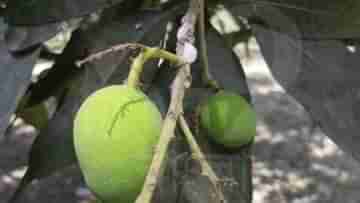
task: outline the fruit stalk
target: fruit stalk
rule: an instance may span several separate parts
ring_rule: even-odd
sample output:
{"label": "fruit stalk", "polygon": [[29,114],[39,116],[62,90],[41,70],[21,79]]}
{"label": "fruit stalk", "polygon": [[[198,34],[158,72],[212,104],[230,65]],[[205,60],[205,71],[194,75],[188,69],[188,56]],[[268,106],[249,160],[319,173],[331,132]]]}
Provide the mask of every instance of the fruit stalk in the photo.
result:
{"label": "fruit stalk", "polygon": [[200,41],[200,49],[202,68],[202,79],[205,84],[210,87],[216,90],[218,90],[220,87],[217,81],[213,78],[211,73],[210,72],[209,62],[208,57],[207,46],[205,22],[205,1],[203,0],[198,0],[199,6],[199,14],[198,23],[199,31],[198,33]]}
{"label": "fruit stalk", "polygon": [[158,58],[162,58],[170,61],[171,62],[176,64],[181,63],[181,61],[178,56],[174,54],[156,47],[153,48],[151,47],[142,46],[141,49],[142,49],[138,56],[134,59],[130,69],[129,75],[127,81],[128,86],[135,87],[139,85],[141,74],[143,72],[144,64],[150,59]]}

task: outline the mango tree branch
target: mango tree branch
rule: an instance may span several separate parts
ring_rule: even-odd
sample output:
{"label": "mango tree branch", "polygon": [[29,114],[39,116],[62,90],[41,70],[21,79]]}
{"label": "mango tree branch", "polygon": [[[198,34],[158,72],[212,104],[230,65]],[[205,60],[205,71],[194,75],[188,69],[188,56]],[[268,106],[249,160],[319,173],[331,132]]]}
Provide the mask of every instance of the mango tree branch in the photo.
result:
{"label": "mango tree branch", "polygon": [[220,180],[207,161],[205,156],[201,150],[194,137],[184,117],[182,115],[179,120],[180,120],[180,126],[183,131],[184,134],[188,143],[193,156],[200,164],[202,174],[207,176],[214,187],[218,197],[220,200],[220,202],[224,203],[226,202],[225,197],[223,193],[221,188],[219,186]]}
{"label": "mango tree branch", "polygon": [[[185,94],[185,89],[190,87],[191,83],[190,64],[183,64],[180,68],[171,86],[171,99],[169,108],[165,119],[163,125],[158,145],[156,147],[154,157],[144,184],[143,189],[135,203],[150,203],[152,199],[155,190],[162,175],[163,168],[165,168],[165,163],[164,165],[169,144],[173,138],[177,121],[182,112],[183,99]],[[196,0],[191,2],[190,8],[188,10],[182,21],[182,24],[178,31],[177,38],[177,55],[181,58],[186,57],[185,46],[186,43],[193,44],[194,40],[194,33],[197,16],[198,6],[197,6]]]}

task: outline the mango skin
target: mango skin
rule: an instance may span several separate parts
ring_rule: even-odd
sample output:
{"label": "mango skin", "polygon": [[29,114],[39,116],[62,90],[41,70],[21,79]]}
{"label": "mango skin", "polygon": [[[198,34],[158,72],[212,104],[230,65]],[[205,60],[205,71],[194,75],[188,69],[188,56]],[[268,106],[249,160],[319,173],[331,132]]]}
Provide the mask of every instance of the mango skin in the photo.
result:
{"label": "mango skin", "polygon": [[250,143],[253,141],[256,134],[256,114],[248,102],[241,96],[228,91],[220,91],[212,96],[204,103],[200,107],[200,127],[205,130],[206,133],[212,141],[227,148],[237,148]]}
{"label": "mango skin", "polygon": [[106,203],[133,203],[136,199],[141,190],[150,165],[153,157],[154,148],[158,141],[160,134],[162,123],[161,115],[155,104],[151,102],[147,96],[137,89],[121,85],[116,85],[103,88],[90,95],[81,106],[75,118],[74,125],[74,140],[75,150],[81,170],[87,184],[101,202]]}

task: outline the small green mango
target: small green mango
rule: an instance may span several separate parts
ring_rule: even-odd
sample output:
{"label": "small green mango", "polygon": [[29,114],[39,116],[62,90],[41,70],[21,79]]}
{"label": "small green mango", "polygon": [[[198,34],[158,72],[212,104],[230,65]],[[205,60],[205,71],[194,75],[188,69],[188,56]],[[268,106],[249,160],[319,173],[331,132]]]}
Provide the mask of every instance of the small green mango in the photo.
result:
{"label": "small green mango", "polygon": [[116,85],[106,87],[97,91],[88,97],[82,105],[76,115],[74,123],[74,142],[75,150],[79,163],[82,172],[86,182],[89,187],[101,202],[108,203],[133,203],[141,191],[144,181],[153,158],[154,148],[158,141],[162,125],[162,117],[156,105],[143,93],[139,90],[125,85]]}
{"label": "small green mango", "polygon": [[200,107],[200,125],[202,129],[204,129],[209,138],[216,143],[222,145],[227,148],[237,148],[252,142],[256,134],[256,114],[248,102],[241,96],[231,92],[225,91],[220,91],[212,96],[204,103]]}

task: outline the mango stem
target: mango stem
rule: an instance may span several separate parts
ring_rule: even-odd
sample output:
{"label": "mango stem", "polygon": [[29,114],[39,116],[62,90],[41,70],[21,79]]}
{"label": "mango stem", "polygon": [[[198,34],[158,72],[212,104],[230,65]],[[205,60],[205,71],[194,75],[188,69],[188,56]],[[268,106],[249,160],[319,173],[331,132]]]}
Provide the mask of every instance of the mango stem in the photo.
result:
{"label": "mango stem", "polygon": [[153,47],[141,46],[141,50],[137,57],[134,59],[131,65],[130,70],[127,81],[127,85],[131,87],[138,87],[140,83],[141,74],[142,74],[144,67],[144,65],[148,60],[161,58],[169,61],[172,63],[177,64],[181,64],[182,60],[176,55],[172,53],[162,49],[155,47]]}

